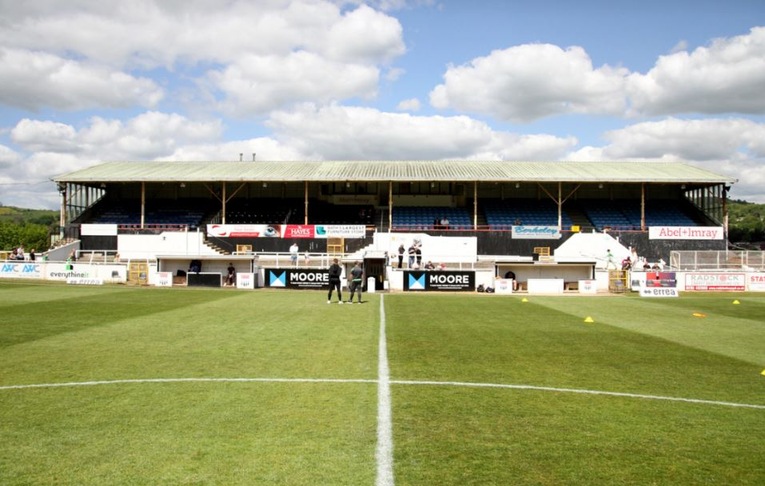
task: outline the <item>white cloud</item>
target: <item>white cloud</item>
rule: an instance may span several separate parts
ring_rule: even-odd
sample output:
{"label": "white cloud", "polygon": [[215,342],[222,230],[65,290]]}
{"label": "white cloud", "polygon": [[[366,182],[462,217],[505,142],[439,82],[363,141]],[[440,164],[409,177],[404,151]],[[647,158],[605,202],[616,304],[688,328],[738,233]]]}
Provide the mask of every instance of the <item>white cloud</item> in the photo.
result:
{"label": "white cloud", "polygon": [[56,122],[25,119],[20,121],[11,131],[11,140],[28,152],[39,152],[60,154],[69,153],[89,159],[127,160],[148,159],[159,157],[171,153],[180,145],[195,141],[217,139],[221,136],[222,128],[220,121],[192,121],[180,115],[155,112],[148,112],[124,122],[96,117],[92,118],[89,125],[79,130],[70,125]]}
{"label": "white cloud", "polygon": [[527,44],[494,51],[487,56],[476,58],[466,65],[449,67],[444,75],[444,83],[435,87],[430,94],[430,103],[437,108],[458,110],[489,115],[503,120],[526,122],[545,117],[575,113],[627,116],[648,116],[687,113],[730,113],[765,114],[765,99],[762,95],[762,88],[765,84],[765,27],[754,27],[748,34],[713,41],[710,45],[686,52],[686,41],[679,42],[670,54],[658,58],[656,64],[647,74],[631,73],[626,68],[614,68],[607,65],[595,69],[585,50],[576,46],[565,49],[549,44]]}
{"label": "white cloud", "polygon": [[495,131],[484,123],[464,116],[446,117],[419,117],[401,113],[388,113],[368,108],[333,106],[320,107],[310,104],[305,104],[292,111],[274,112],[268,122],[280,140],[312,158],[323,159],[348,159],[371,160],[480,158],[496,160],[517,156],[527,159],[551,158],[553,154],[563,155],[576,142],[571,139],[560,139],[554,136],[521,136]]}
{"label": "white cloud", "polygon": [[241,115],[256,113],[264,113],[277,108],[297,102],[312,100],[319,102],[330,102],[337,99],[357,97],[368,98],[376,94],[379,72],[377,68],[369,65],[336,63],[309,52],[299,51],[283,57],[269,56],[250,56],[233,63],[223,70],[210,72],[209,77],[212,83],[227,96],[221,107],[227,112]]}
{"label": "white cloud", "polygon": [[690,53],[683,51],[660,57],[655,66],[646,75],[632,74],[628,81],[628,92],[632,105],[631,114],[636,115],[647,115],[689,113],[703,113],[710,114],[734,112],[752,114],[765,114],[765,98],[762,94],[765,83],[765,27],[755,27],[746,35],[716,40],[708,47],[700,47]]}
{"label": "white cloud", "polygon": [[396,109],[400,111],[419,111],[421,107],[420,101],[416,98],[410,98],[412,99],[403,100],[399,102]]}
{"label": "white cloud", "polygon": [[0,181],[12,181],[23,186],[15,186],[13,191],[3,195],[3,204],[35,208],[46,202],[57,201],[55,188],[50,179],[55,176],[77,170],[107,160],[148,160],[171,156],[181,147],[208,142],[213,143],[221,138],[222,124],[219,120],[205,121],[193,121],[179,115],[154,112],[147,112],[124,122],[96,117],[90,119],[87,126],[79,129],[67,124],[44,120],[23,119],[14,126],[10,133],[11,141],[22,149],[18,152],[0,145]]}
{"label": "white cloud", "polygon": [[0,85],[0,102],[6,105],[35,110],[44,107],[71,110],[85,109],[95,107],[125,107],[137,105],[147,107],[154,107],[163,98],[163,90],[148,78],[139,78],[101,66],[65,59],[52,54],[0,47],[0,77],[3,81]]}
{"label": "white cloud", "polygon": [[328,33],[326,54],[331,58],[353,62],[364,62],[373,63],[383,61],[387,61],[404,53],[403,30],[398,20],[376,11],[363,5],[358,8],[344,15],[342,19],[332,25]]}
{"label": "white cloud", "polygon": [[549,116],[572,113],[605,114],[621,114],[625,108],[624,91],[624,79],[628,71],[607,66],[594,69],[589,57],[581,47],[570,47],[564,50],[557,46],[548,44],[526,44],[502,50],[493,51],[490,55],[474,59],[467,65],[450,67],[444,75],[444,83],[434,88],[430,94],[430,102],[434,107],[444,109],[449,108],[470,112],[490,115],[503,120],[523,122]]}
{"label": "white cloud", "polygon": [[[215,90],[226,98],[219,106],[229,114],[256,114],[302,101],[327,102],[351,98],[370,98],[376,96],[381,67],[405,52],[402,27],[397,19],[363,4],[345,11],[330,1],[312,0],[253,2],[242,0],[216,0],[175,1],[143,0],[134,2],[119,2],[106,6],[101,2],[5,2],[0,37],[0,76],[5,82],[0,87],[0,102],[29,109],[45,108],[78,109],[133,106],[156,107],[164,93],[154,81],[135,73],[162,77],[162,83],[173,83],[179,72],[193,83],[201,70],[207,70]],[[205,92],[190,97],[196,100],[205,99]],[[197,87],[206,86],[202,78]]]}
{"label": "white cloud", "polygon": [[732,157],[739,153],[753,151],[753,156],[761,156],[762,143],[757,140],[765,137],[765,125],[742,119],[730,119],[685,120],[669,118],[661,121],[639,123],[623,129],[606,132],[603,136],[611,143],[604,150],[604,155],[615,160],[628,159],[635,156],[643,158],[675,157],[682,160],[708,161]]}
{"label": "white cloud", "polygon": [[16,152],[10,148],[4,145],[0,145],[0,172],[5,168],[11,167],[20,160],[20,155]]}
{"label": "white cloud", "polygon": [[616,161],[667,161],[684,162],[704,168],[712,172],[738,179],[731,192],[731,197],[765,203],[765,125],[744,119],[683,120],[671,118],[661,121],[640,123],[618,130],[609,131],[604,136],[609,142],[601,147],[584,146],[564,156],[567,160]]}
{"label": "white cloud", "polygon": [[247,55],[286,55],[295,50],[307,50],[339,60],[378,62],[403,53],[402,28],[397,19],[363,5],[344,13],[332,2],[317,0],[273,1],[219,0],[172,1],[164,0],[144,0],[127,2],[3,2],[4,27],[0,29],[0,45],[58,52],[69,52],[108,65],[151,68],[184,62],[194,64],[200,61],[226,63]]}
{"label": "white cloud", "polygon": [[180,147],[167,157],[161,157],[157,160],[209,160],[222,161],[229,160],[237,161],[242,153],[242,160],[252,161],[252,153],[256,154],[256,160],[305,160],[307,157],[293,148],[282,144],[276,140],[266,137],[247,140],[233,141],[222,143],[215,143],[191,145]]}

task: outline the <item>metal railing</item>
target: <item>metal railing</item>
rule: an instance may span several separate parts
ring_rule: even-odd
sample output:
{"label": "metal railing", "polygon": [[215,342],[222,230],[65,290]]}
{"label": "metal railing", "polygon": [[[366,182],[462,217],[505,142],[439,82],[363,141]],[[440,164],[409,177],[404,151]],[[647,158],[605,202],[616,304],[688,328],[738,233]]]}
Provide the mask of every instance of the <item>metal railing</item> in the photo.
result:
{"label": "metal railing", "polygon": [[757,272],[765,271],[765,252],[761,251],[732,251],[672,251],[670,254],[670,267],[674,270],[693,271],[716,270],[731,270]]}

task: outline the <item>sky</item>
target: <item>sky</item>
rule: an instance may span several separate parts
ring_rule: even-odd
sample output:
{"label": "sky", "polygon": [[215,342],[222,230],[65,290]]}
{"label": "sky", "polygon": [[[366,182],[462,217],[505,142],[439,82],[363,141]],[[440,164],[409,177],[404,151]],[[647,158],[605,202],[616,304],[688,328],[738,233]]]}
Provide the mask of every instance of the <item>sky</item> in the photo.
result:
{"label": "sky", "polygon": [[51,178],[107,161],[232,160],[295,160],[685,161],[736,180],[729,197],[765,204],[765,0],[624,1],[565,0],[135,0],[108,2],[100,0],[0,0],[0,205],[56,210],[61,199]]}

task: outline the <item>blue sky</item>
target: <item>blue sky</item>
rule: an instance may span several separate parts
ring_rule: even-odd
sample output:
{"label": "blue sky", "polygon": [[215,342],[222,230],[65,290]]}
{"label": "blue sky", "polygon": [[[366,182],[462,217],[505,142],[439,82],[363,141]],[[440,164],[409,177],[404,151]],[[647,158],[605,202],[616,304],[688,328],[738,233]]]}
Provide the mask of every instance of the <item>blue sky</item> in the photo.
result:
{"label": "blue sky", "polygon": [[60,202],[51,177],[110,160],[235,160],[256,151],[258,160],[368,160],[419,159],[681,161],[737,178],[730,196],[765,204],[765,2],[754,0],[664,2],[381,0],[377,1],[285,0],[142,0],[119,2],[37,0],[30,2],[0,0],[0,191],[0,204],[35,208],[57,208]]}

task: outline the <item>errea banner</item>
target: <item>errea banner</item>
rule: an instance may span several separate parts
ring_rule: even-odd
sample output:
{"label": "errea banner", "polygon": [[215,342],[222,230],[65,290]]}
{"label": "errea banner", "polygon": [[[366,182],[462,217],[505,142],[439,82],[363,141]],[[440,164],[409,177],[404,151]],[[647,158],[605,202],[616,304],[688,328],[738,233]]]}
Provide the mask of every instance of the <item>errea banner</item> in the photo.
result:
{"label": "errea banner", "polygon": [[723,226],[651,226],[649,229],[649,239],[688,240],[724,240]]}
{"label": "errea banner", "polygon": [[412,271],[404,270],[404,291],[475,291],[475,272],[469,271]]}

